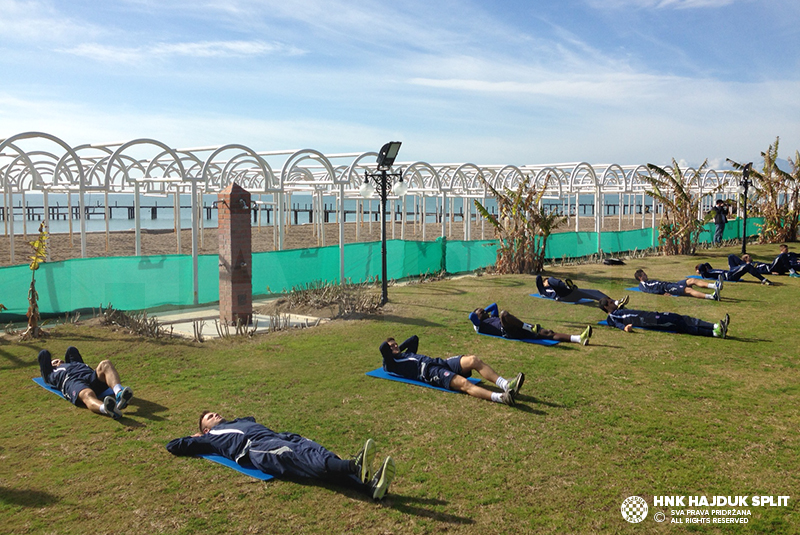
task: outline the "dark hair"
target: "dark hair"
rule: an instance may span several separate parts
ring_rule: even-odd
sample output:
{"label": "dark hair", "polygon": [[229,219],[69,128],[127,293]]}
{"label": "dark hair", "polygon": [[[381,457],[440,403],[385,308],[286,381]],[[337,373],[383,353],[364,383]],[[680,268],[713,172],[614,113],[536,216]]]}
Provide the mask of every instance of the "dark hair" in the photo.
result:
{"label": "dark hair", "polygon": [[716,204],[723,204],[726,202],[722,199],[717,199]]}
{"label": "dark hair", "polygon": [[638,269],[635,273],[635,275],[634,276],[637,281],[641,281],[641,276],[645,274],[644,270],[642,269]]}
{"label": "dark hair", "polygon": [[200,433],[203,433],[203,420],[205,416],[211,413],[211,411],[203,411],[200,416],[198,423],[198,428],[199,426]]}
{"label": "dark hair", "polygon": [[599,304],[600,308],[607,312],[608,312],[608,308],[609,304],[613,301],[609,298],[605,297],[599,301]]}
{"label": "dark hair", "polygon": [[385,340],[385,343],[387,343],[391,341],[397,341],[392,337],[390,337]]}

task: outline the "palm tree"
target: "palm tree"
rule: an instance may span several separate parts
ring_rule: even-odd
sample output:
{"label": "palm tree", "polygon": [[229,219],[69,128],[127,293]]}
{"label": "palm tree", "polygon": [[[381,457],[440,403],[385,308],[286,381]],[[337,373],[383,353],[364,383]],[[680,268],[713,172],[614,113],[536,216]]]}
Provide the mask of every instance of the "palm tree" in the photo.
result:
{"label": "palm tree", "polygon": [[[793,168],[791,174],[781,170],[777,165],[779,137],[761,155],[763,159],[763,166],[761,171],[752,170],[751,175],[759,186],[754,188],[756,196],[754,203],[754,207],[763,218],[764,222],[761,226],[759,236],[761,243],[778,243],[788,241],[796,241],[800,214],[798,195],[800,188],[800,172],[798,165],[800,158],[800,154],[796,154],[795,161],[788,159]],[[737,171],[743,169],[743,164],[734,161],[728,160]]]}
{"label": "palm tree", "polygon": [[[701,214],[700,194],[692,192],[692,179],[702,174],[708,164],[707,159],[692,176],[682,172],[677,162],[673,158],[671,167],[667,169],[651,164],[646,165],[656,176],[644,176],[643,179],[650,184],[653,190],[646,192],[665,208],[659,227],[659,239],[663,252],[669,255],[694,254],[697,247],[699,235],[710,216]],[[708,193],[712,194],[718,191],[719,187]]]}
{"label": "palm tree", "polygon": [[496,235],[500,240],[497,256],[496,268],[499,273],[537,273],[543,270],[546,243],[550,234],[566,219],[555,212],[546,213],[540,203],[548,182],[544,183],[539,191],[530,187],[531,177],[526,175],[514,191],[504,187],[504,193],[500,193],[482,178],[485,185],[497,201],[498,209],[498,218],[491,214],[478,200],[474,200],[474,204],[483,217],[493,225]]}

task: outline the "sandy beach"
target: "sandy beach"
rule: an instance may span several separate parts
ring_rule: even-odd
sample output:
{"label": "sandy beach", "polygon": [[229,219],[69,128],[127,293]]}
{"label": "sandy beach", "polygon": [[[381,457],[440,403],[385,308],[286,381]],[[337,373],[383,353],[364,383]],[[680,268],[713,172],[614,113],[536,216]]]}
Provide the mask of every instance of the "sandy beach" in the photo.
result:
{"label": "sandy beach", "polygon": [[[135,235],[133,231],[87,233],[86,246],[86,257],[135,256]],[[191,230],[185,229],[181,231],[179,251],[177,235],[173,229],[143,230],[141,234],[142,255],[191,254]],[[27,238],[20,233],[14,237],[14,263],[11,262],[10,239],[7,234],[0,236],[0,267],[27,263],[32,251],[27,242],[35,240],[37,225],[29,222]],[[316,225],[289,225],[285,229],[284,249],[293,249],[323,246],[323,241]],[[54,262],[81,257],[80,234],[76,232],[71,235],[67,234],[51,234],[49,241],[49,261]],[[380,241],[380,222],[362,223],[357,233],[356,222],[345,223],[345,243]],[[275,228],[271,226],[252,227],[252,252],[275,251]],[[201,229],[199,254],[214,254],[218,253],[217,228]],[[480,221],[471,223],[472,240],[494,239],[493,227],[487,221],[482,225]],[[338,245],[339,227],[337,223],[326,223],[324,246]],[[464,227],[462,222],[455,222],[448,226],[448,239],[464,240]],[[405,240],[422,240],[422,226],[406,223]],[[441,224],[428,223],[425,232],[425,241],[432,241],[441,235]],[[391,224],[387,224],[387,239],[401,239],[401,223],[395,223],[393,230]],[[605,219],[603,230],[611,231],[619,230],[619,220],[615,217]],[[594,231],[594,219],[587,217],[580,220],[580,231]],[[622,229],[641,228],[641,218],[633,222],[626,217],[623,221]],[[575,223],[573,218],[570,223],[561,226],[557,232],[573,232]],[[21,231],[21,225],[17,225],[17,232]]]}

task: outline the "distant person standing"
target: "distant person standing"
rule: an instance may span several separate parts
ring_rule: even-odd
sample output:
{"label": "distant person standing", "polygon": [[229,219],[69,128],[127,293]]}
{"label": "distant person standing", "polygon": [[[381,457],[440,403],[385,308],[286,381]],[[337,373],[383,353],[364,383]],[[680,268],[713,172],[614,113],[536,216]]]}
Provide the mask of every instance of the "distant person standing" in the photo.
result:
{"label": "distant person standing", "polygon": [[724,229],[728,220],[727,217],[729,213],[729,206],[724,200],[718,199],[714,208],[713,207],[714,215],[714,221],[716,226],[714,238],[714,244],[717,246],[721,246]]}

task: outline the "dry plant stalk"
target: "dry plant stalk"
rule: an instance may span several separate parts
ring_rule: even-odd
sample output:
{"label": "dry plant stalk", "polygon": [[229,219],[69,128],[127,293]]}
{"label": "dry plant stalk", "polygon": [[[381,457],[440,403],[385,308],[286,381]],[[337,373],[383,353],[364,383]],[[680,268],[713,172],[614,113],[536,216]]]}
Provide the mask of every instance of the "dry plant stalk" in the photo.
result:
{"label": "dry plant stalk", "polygon": [[31,283],[28,292],[28,297],[29,307],[27,311],[28,323],[27,329],[21,334],[20,341],[24,341],[41,337],[44,333],[39,324],[40,318],[38,303],[38,294],[35,287],[35,274],[41,263],[46,261],[48,233],[43,221],[39,226],[37,239],[29,243],[33,251],[33,256],[30,257],[31,261],[30,266],[32,273]]}

